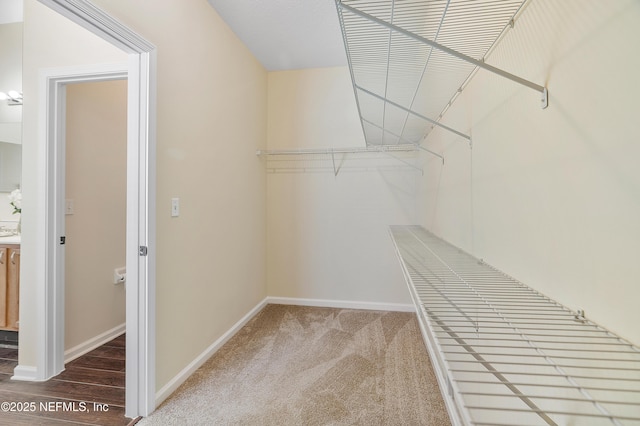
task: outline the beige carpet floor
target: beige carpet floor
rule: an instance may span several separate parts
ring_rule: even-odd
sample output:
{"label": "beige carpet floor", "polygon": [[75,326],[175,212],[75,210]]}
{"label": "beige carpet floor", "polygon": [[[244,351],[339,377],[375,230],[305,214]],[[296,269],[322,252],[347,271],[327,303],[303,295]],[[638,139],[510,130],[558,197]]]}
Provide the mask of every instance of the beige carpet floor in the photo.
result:
{"label": "beige carpet floor", "polygon": [[445,425],[450,423],[419,329],[415,314],[405,313],[275,305],[268,305],[232,338],[149,417],[142,420],[137,425]]}

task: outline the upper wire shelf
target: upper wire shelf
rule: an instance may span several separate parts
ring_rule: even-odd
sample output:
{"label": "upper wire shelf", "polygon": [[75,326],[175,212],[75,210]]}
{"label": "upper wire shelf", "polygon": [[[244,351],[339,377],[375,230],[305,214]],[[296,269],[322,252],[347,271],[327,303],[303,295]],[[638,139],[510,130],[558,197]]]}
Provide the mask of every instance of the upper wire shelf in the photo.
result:
{"label": "upper wire shelf", "polygon": [[478,67],[484,68],[538,91],[542,94],[545,108],[547,92],[545,88],[487,64],[483,59],[524,5],[524,0],[336,0],[337,7],[358,108],[367,146],[406,144],[420,144],[435,126],[443,127],[470,141],[470,136],[461,131],[444,126],[439,120],[446,109],[461,90],[464,84]]}

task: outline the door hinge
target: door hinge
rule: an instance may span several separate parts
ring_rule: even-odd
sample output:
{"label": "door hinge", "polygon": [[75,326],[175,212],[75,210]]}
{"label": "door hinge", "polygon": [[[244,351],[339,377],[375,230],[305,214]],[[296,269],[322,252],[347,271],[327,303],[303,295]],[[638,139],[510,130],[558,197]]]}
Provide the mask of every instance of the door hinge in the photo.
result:
{"label": "door hinge", "polygon": [[61,236],[60,239],[60,245],[65,245],[66,241],[66,236]]}
{"label": "door hinge", "polygon": [[140,246],[139,249],[139,255],[142,256],[147,256],[148,252],[148,250],[147,246]]}

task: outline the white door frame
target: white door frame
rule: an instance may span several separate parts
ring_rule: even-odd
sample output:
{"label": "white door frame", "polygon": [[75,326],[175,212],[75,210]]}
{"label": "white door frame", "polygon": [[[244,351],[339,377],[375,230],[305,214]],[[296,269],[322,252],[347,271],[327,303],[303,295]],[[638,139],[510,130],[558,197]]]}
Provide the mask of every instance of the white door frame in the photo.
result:
{"label": "white door frame", "polygon": [[85,0],[37,0],[128,53],[129,59],[126,65],[42,71],[39,101],[47,156],[47,169],[45,174],[45,235],[38,236],[38,246],[45,247],[46,253],[42,270],[47,274],[37,283],[39,296],[38,343],[40,349],[37,361],[36,380],[46,380],[64,369],[64,283],[60,278],[60,260],[64,258],[59,242],[64,226],[64,199],[57,196],[64,193],[64,188],[60,187],[60,173],[64,173],[64,140],[60,139],[62,126],[65,85],[73,82],[109,80],[126,77],[128,81],[127,120],[127,209],[126,264],[127,270],[126,305],[126,394],[125,415],[133,418],[150,414],[155,408],[155,137],[155,47],[101,10]]}

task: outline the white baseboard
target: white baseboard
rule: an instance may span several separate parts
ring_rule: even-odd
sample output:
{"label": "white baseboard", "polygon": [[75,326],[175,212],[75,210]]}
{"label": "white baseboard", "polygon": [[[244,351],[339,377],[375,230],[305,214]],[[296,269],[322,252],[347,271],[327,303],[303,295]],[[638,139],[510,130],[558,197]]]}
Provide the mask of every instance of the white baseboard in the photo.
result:
{"label": "white baseboard", "polygon": [[[96,348],[101,346],[114,338],[119,336],[125,332],[126,326],[124,323],[80,344],[64,352],[65,364],[87,353]],[[14,374],[11,378],[11,380],[23,381],[40,381],[44,379],[38,379],[37,370],[36,366],[24,366],[18,365],[14,370]]]}
{"label": "white baseboard", "polygon": [[33,366],[23,366],[19,365],[14,368],[14,374],[11,378],[11,380],[24,381],[37,381],[37,368]]}
{"label": "white baseboard", "polygon": [[79,357],[99,347],[113,339],[125,333],[126,327],[126,322],[109,330],[74,347],[64,352],[65,363],[70,362]]}
{"label": "white baseboard", "polygon": [[212,344],[181,371],[156,393],[156,407],[159,407],[161,403],[173,393],[181,384],[213,355],[250,320],[267,305],[266,299],[257,304],[254,308],[235,324],[231,328]]}
{"label": "white baseboard", "polygon": [[353,301],[318,299],[292,298],[286,297],[272,297],[270,296],[266,298],[266,302],[270,304],[277,304],[303,306],[326,307],[348,309],[355,309],[404,312],[415,312],[415,307],[412,303],[406,304],[371,302]]}

